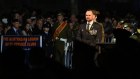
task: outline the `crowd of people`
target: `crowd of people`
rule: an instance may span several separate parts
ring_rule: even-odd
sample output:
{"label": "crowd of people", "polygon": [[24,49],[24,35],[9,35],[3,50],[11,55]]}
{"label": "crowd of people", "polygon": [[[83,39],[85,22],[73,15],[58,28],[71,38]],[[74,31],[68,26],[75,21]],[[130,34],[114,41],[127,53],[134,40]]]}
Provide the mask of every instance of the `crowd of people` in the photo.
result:
{"label": "crowd of people", "polygon": [[[109,72],[105,74],[107,75],[102,74],[104,78],[111,78],[116,77],[115,73],[110,72],[124,72],[131,70],[132,71],[137,70],[138,72],[139,68],[138,62],[139,58],[140,36],[140,25],[138,20],[133,14],[129,14],[122,18],[118,16],[119,18],[108,16],[106,14],[102,20],[98,21],[98,16],[100,12],[92,9],[88,9],[85,13],[85,18],[80,18],[76,16],[78,15],[73,14],[67,15],[62,11],[56,13],[55,17],[52,17],[51,14],[49,16],[45,17],[40,14],[38,14],[35,10],[31,13],[21,12],[15,10],[11,13],[9,13],[10,17],[6,16],[2,16],[0,23],[0,36],[4,35],[27,36],[38,35],[42,36],[42,48],[32,48],[29,52],[28,60],[29,64],[25,64],[25,51],[17,46],[11,46],[2,52],[0,57],[0,61],[3,65],[0,66],[1,71],[0,71],[3,75],[7,75],[11,77],[14,76],[25,76],[29,78],[34,78],[38,77],[45,78],[49,77],[50,78],[58,78],[56,77],[65,78],[71,78],[76,74],[79,76],[86,73],[95,72],[98,74],[101,72]],[[103,50],[99,54],[98,45],[96,44],[105,44],[108,43],[115,43],[115,45],[110,48]],[[86,76],[90,77],[93,75],[84,75],[81,77]],[[120,74],[116,76],[120,76],[123,75],[119,73]]]}

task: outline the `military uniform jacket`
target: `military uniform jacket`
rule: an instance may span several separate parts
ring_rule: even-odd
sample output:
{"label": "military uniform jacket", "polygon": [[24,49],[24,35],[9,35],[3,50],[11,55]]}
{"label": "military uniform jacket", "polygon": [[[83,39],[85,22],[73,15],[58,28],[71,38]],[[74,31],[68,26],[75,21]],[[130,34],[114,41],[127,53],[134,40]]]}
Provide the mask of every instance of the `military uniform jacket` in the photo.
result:
{"label": "military uniform jacket", "polygon": [[[79,41],[80,41],[92,46],[95,46],[98,41],[99,43],[103,41],[103,36],[104,32],[103,27],[100,23],[96,22],[94,22],[91,27],[90,30],[86,30],[86,23],[81,25],[80,26],[79,30],[78,31],[76,39]],[[93,34],[90,32],[94,31],[96,33]]]}

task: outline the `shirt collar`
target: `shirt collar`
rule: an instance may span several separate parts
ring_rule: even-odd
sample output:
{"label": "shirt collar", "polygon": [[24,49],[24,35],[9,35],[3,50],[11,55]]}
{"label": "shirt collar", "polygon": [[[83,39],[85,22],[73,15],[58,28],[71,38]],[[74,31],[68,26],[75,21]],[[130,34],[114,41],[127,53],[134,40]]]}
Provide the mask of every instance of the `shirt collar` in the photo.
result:
{"label": "shirt collar", "polygon": [[48,34],[48,32],[45,32],[45,34]]}
{"label": "shirt collar", "polygon": [[92,25],[93,24],[93,20],[89,22],[86,23]]}
{"label": "shirt collar", "polygon": [[14,26],[13,28],[16,33],[17,30]]}

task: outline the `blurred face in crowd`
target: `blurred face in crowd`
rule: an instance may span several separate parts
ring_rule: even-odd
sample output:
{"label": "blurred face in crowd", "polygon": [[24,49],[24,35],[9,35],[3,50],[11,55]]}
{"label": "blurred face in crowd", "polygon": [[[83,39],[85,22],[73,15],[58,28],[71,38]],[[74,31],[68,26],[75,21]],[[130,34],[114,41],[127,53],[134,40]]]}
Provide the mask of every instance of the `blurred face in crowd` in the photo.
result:
{"label": "blurred face in crowd", "polygon": [[20,23],[18,22],[13,22],[13,26],[17,29],[20,27]]}
{"label": "blurred face in crowd", "polygon": [[27,31],[28,30],[30,29],[30,24],[27,23],[25,27]]}
{"label": "blurred face in crowd", "polygon": [[46,21],[51,23],[52,22],[52,18],[50,17],[49,17],[46,19],[48,20]]}
{"label": "blurred face in crowd", "polygon": [[57,19],[59,22],[63,21],[64,17],[62,15],[58,15],[57,18]]}
{"label": "blurred face in crowd", "polygon": [[92,13],[94,12],[90,11],[86,11],[86,12],[85,16],[87,21],[89,22],[93,20],[94,21],[96,21],[97,16]]}
{"label": "blurred face in crowd", "polygon": [[20,14],[19,13],[15,13],[15,17],[13,18],[17,19],[20,19]]}
{"label": "blurred face in crowd", "polygon": [[39,19],[38,21],[37,19],[37,25],[38,27],[42,27],[43,23],[43,19]]}
{"label": "blurred face in crowd", "polygon": [[116,28],[120,28],[123,29],[123,24],[119,22],[118,23],[116,27]]}
{"label": "blurred face in crowd", "polygon": [[32,22],[33,21],[29,18],[25,20],[27,21],[27,23],[31,24]]}
{"label": "blurred face in crowd", "polygon": [[71,15],[70,20],[73,22],[77,22],[77,20],[76,15]]}
{"label": "blurred face in crowd", "polygon": [[43,32],[48,32],[49,30],[50,29],[46,27],[42,29],[45,31]]}

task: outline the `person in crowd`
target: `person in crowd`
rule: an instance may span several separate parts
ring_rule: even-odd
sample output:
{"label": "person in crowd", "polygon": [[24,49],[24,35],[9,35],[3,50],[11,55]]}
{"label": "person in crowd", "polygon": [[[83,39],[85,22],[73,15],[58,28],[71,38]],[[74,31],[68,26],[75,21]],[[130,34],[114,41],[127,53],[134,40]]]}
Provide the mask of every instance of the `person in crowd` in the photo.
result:
{"label": "person in crowd", "polygon": [[4,27],[1,21],[0,23],[0,35],[4,35]]}
{"label": "person in crowd", "polygon": [[23,35],[26,36],[32,35],[32,32],[30,28],[30,24],[27,23],[25,26],[25,27],[22,31]]}
{"label": "person in crowd", "polygon": [[18,19],[14,19],[12,22],[12,28],[9,29],[6,33],[6,35],[23,35],[21,30],[20,27],[20,23]]}
{"label": "person in crowd", "polygon": [[[79,65],[76,63],[79,63],[81,67],[80,71],[81,70],[83,70],[85,68],[89,70],[90,70],[90,69],[95,67],[96,59],[99,53],[97,47],[98,49],[97,43],[103,43],[104,39],[104,32],[103,25],[101,23],[97,22],[97,16],[99,13],[100,12],[92,9],[90,9],[86,11],[85,14],[86,23],[82,24],[81,24],[76,37],[76,42],[75,42],[77,46],[75,46],[76,48],[74,50],[75,66],[76,70],[77,68],[80,69],[77,66]],[[81,61],[79,60],[80,58],[81,60]],[[78,58],[75,57],[77,56]]]}
{"label": "person in crowd", "polygon": [[71,37],[72,35],[72,40],[75,40],[79,27],[80,24],[79,24],[77,16],[74,14],[73,13],[70,17],[70,22],[69,22]]}
{"label": "person in crowd", "polygon": [[87,22],[81,25],[79,31],[78,31],[76,39],[85,43],[91,46],[95,46],[98,41],[100,43],[104,41],[104,36],[103,38],[104,34],[103,36],[104,32],[103,27],[101,23],[97,22],[96,18],[97,20],[97,14],[98,16],[99,12],[95,10],[90,9],[88,10],[87,10],[85,14],[85,19],[86,17]]}
{"label": "person in crowd", "polygon": [[43,25],[43,31],[42,36],[43,40],[42,38],[43,42],[42,40],[43,44],[42,42],[43,46],[42,44],[44,51],[45,49],[45,56],[51,58],[52,58],[52,53],[53,49],[52,51],[53,48],[52,35],[49,31],[50,30],[50,26],[52,26],[48,23],[47,25],[47,23]]}
{"label": "person in crowd", "polygon": [[63,65],[64,65],[64,59],[65,61],[64,57],[67,51],[67,47],[68,43],[67,43],[69,40],[68,36],[68,32],[69,26],[66,20],[63,19],[65,19],[64,14],[65,13],[61,12],[57,14],[57,22],[54,24],[53,29],[53,33],[54,47],[54,58],[55,60]]}

